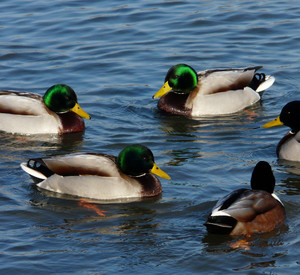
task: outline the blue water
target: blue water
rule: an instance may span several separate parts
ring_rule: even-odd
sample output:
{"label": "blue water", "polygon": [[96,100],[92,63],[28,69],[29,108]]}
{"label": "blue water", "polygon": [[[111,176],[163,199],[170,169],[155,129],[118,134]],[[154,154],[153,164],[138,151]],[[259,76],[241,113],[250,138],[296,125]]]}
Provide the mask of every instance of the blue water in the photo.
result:
{"label": "blue water", "polygon": [[[182,1],[99,1],[72,1],[54,0],[50,1],[2,0],[0,4],[0,88],[42,93],[55,83],[67,83],[76,91],[80,104],[93,118],[86,122],[86,132],[62,137],[50,136],[16,136],[0,133],[0,232],[0,274],[110,274],[128,273],[133,274],[222,274],[226,273],[277,274],[295,273],[299,270],[300,238],[299,219],[300,196],[300,178],[292,169],[298,164],[278,161],[275,152],[276,144],[288,129],[282,128],[261,129],[264,123],[276,117],[285,103],[299,98],[300,82],[300,56],[299,52],[300,32],[300,1]],[[53,196],[35,189],[30,178],[20,169],[19,164],[30,157],[77,152],[102,152],[116,154],[129,143],[143,143],[153,151],[157,164],[172,177],[172,181],[162,180],[163,192],[160,197],[140,202],[96,205],[106,216],[99,216],[94,210],[80,206],[74,198]],[[176,63],[187,63],[198,71],[210,68],[264,65],[264,72],[276,76],[276,83],[264,93],[263,100],[248,110],[231,116],[197,119],[167,115],[158,111],[152,96],[162,85],[167,70]],[[276,192],[286,206],[287,219],[284,225],[272,232],[248,238],[248,247],[232,248],[234,243],[244,238],[208,235],[203,224],[211,209],[219,198],[234,189],[247,186],[254,166],[260,160],[266,160],[272,165],[277,182]]]}

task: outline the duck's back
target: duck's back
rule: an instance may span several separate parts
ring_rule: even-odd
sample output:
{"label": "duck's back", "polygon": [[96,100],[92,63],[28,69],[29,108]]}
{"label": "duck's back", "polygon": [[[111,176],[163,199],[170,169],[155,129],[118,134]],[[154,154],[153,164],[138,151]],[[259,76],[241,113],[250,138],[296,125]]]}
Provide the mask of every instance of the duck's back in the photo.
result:
{"label": "duck's back", "polygon": [[19,115],[31,115],[33,116],[44,115],[48,113],[44,105],[42,96],[36,94],[19,92],[9,91],[0,91],[0,113],[5,113]]}
{"label": "duck's back", "polygon": [[285,216],[284,208],[281,202],[271,194],[265,191],[260,190],[240,189],[229,194],[218,202],[216,206],[213,210],[206,223],[208,231],[215,233],[219,233],[235,235],[250,234],[270,231],[284,222]]}
{"label": "duck's back", "polygon": [[248,86],[251,82],[253,78],[256,71],[263,67],[259,66],[257,67],[246,68],[232,69],[227,69],[221,70],[223,69],[208,70],[198,73],[199,85],[200,92],[199,93],[203,95],[220,93],[232,90],[237,90],[242,89]]}

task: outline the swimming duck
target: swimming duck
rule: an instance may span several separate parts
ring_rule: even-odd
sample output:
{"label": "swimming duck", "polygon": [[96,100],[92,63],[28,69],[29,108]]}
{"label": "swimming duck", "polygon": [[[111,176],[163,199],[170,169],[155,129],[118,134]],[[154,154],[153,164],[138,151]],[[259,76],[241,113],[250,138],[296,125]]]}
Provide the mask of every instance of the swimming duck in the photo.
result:
{"label": "swimming duck", "polygon": [[263,125],[263,128],[269,128],[275,126],[284,125],[290,127],[291,129],[279,142],[277,146],[276,151],[278,158],[292,161],[296,161],[300,162],[300,101],[292,101],[287,104],[283,107],[279,116],[274,120],[267,123]]}
{"label": "swimming duck", "polygon": [[233,69],[222,69],[208,70],[198,73],[191,67],[185,64],[178,64],[170,68],[165,78],[165,83],[162,87],[153,97],[154,99],[161,97],[158,103],[158,108],[164,111],[175,114],[190,116],[198,116],[223,115],[238,112],[260,100],[260,94],[274,83],[275,79],[273,76],[267,76],[263,73],[259,74],[255,72],[263,67],[261,66]]}
{"label": "swimming duck", "polygon": [[43,96],[37,94],[11,91],[0,91],[0,131],[21,134],[61,134],[81,131],[84,130],[84,123],[82,118],[90,119],[89,115],[83,111],[77,102],[77,96],[72,88],[63,84],[57,84],[49,88]]}
{"label": "swimming duck", "polygon": [[269,163],[263,161],[258,162],[253,171],[251,179],[251,186],[252,190],[244,188],[236,190],[219,200],[209,216],[205,225],[207,228],[208,232],[220,234],[241,235],[250,235],[254,233],[258,233],[267,232],[272,230],[283,223],[285,219],[285,212],[283,204],[277,196],[273,193],[275,185],[275,179]]}
{"label": "swimming duck", "polygon": [[31,176],[39,188],[54,192],[92,199],[105,200],[110,200],[149,197],[155,196],[160,194],[162,190],[160,181],[154,174],[166,179],[171,178],[154,163],[154,156],[150,149],[142,145],[131,145],[124,148],[117,157],[105,154],[85,153],[72,154],[42,158],[29,159],[28,163],[22,163],[21,168]]}

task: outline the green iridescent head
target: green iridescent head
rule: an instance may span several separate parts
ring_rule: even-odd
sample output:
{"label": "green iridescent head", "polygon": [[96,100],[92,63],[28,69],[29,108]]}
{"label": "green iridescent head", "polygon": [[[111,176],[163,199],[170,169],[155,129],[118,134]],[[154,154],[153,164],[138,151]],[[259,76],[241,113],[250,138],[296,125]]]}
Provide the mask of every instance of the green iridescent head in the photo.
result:
{"label": "green iridescent head", "polygon": [[197,72],[191,67],[185,64],[177,64],[169,69],[165,78],[165,83],[161,89],[153,96],[153,98],[157,98],[162,96],[171,90],[172,90],[179,93],[188,93],[192,91],[197,85],[198,83],[198,79]]}
{"label": "green iridescent head", "polygon": [[158,168],[154,162],[154,157],[152,151],[145,146],[141,145],[131,145],[124,148],[119,154],[117,158],[117,165],[121,171],[125,174],[129,176],[136,177],[142,176],[150,172],[159,176],[163,178],[170,179],[168,175],[159,168]]}
{"label": "green iridescent head", "polygon": [[47,107],[52,111],[59,114],[61,113],[65,113],[69,111],[72,111],[76,113],[80,116],[85,118],[90,119],[90,116],[82,110],[77,102],[77,97],[73,89],[67,85],[63,84],[58,84],[50,87],[46,92],[43,97],[44,102]]}

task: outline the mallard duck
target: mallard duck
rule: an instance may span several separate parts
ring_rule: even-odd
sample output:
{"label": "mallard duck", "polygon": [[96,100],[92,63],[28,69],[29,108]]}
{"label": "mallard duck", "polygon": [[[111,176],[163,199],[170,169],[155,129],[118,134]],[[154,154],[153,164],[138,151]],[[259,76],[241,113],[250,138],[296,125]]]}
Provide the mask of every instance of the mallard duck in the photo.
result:
{"label": "mallard duck", "polygon": [[63,84],[58,84],[49,88],[43,96],[37,94],[11,91],[0,91],[0,131],[19,134],[61,134],[81,131],[84,130],[84,123],[82,117],[90,120],[90,116],[82,110],[77,102],[77,96],[72,88]]}
{"label": "mallard duck", "polygon": [[208,231],[212,233],[236,235],[250,235],[254,233],[258,233],[267,232],[272,230],[283,223],[285,219],[285,212],[283,204],[277,196],[273,193],[275,185],[275,179],[269,163],[263,161],[258,162],[253,171],[251,179],[251,186],[252,190],[244,188],[233,191],[223,198],[219,200],[209,216],[205,225]]}
{"label": "mallard duck", "polygon": [[252,105],[260,100],[260,94],[274,83],[275,79],[273,76],[267,76],[263,73],[259,74],[255,72],[263,67],[261,66],[233,69],[222,69],[208,70],[198,73],[191,67],[185,64],[179,64],[170,68],[165,78],[165,83],[162,87],[153,97],[154,99],[161,97],[158,103],[158,108],[164,111],[175,114],[198,117],[197,116],[221,115],[230,114],[240,111],[247,107]]}
{"label": "mallard duck", "polygon": [[276,151],[278,158],[292,161],[296,161],[300,162],[300,101],[292,101],[287,104],[283,107],[281,112],[279,116],[274,120],[267,123],[263,125],[263,128],[269,128],[275,126],[284,125],[290,127],[291,129],[278,143]]}
{"label": "mallard duck", "polygon": [[39,188],[54,192],[92,199],[105,200],[110,200],[149,197],[155,196],[160,194],[162,189],[160,181],[154,174],[166,179],[171,178],[155,164],[153,154],[150,149],[142,145],[131,145],[124,148],[117,157],[105,154],[85,153],[72,154],[42,158],[31,159],[26,163],[21,163],[21,168],[31,176]]}

